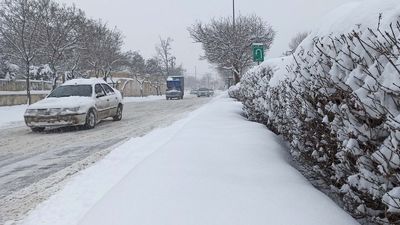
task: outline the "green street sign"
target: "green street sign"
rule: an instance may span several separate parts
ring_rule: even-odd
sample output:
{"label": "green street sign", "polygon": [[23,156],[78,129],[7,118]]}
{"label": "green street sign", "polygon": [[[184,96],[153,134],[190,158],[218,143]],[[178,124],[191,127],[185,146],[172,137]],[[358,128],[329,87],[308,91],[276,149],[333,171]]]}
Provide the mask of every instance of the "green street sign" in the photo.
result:
{"label": "green street sign", "polygon": [[263,62],[264,60],[264,45],[262,44],[253,44],[253,61],[256,62]]}

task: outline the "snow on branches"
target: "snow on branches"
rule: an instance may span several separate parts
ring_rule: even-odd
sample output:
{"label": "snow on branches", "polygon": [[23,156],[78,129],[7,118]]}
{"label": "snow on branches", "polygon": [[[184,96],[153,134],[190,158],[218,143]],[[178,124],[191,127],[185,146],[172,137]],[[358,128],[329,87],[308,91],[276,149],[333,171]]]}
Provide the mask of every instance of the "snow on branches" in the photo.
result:
{"label": "snow on branches", "polygon": [[271,60],[245,74],[236,95],[243,102],[245,114],[252,120],[261,122],[290,142],[292,155],[307,168],[309,168],[315,178],[321,180],[335,192],[342,196],[345,208],[357,218],[365,218],[378,224],[396,223],[400,222],[400,45],[400,17],[390,13],[385,14],[369,13],[367,21],[371,21],[371,15],[375,15],[375,25],[358,24],[343,32],[312,32],[292,56]]}
{"label": "snow on branches", "polygon": [[275,32],[269,24],[256,15],[244,16],[240,15],[235,21],[235,25],[233,25],[232,19],[228,17],[223,18],[213,19],[207,25],[199,22],[188,28],[190,35],[196,43],[201,43],[205,53],[204,58],[221,69],[226,70],[233,71],[235,84],[239,82],[242,75],[253,63],[252,56],[251,47],[253,43],[262,43],[267,51],[269,50],[275,37]]}

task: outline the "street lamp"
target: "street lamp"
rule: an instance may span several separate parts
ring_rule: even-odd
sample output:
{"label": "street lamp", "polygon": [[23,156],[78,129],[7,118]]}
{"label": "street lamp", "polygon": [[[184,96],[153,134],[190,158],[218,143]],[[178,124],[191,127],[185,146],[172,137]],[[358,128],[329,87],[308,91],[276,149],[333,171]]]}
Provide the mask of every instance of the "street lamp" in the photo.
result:
{"label": "street lamp", "polygon": [[[235,38],[235,32],[236,34],[235,29],[236,29],[235,24],[236,23],[235,20],[235,0],[232,0],[233,18],[232,16],[233,22],[233,38]],[[232,67],[232,80],[234,80],[235,72],[233,66]],[[229,85],[228,89],[231,85],[231,82],[229,80]]]}
{"label": "street lamp", "polygon": [[235,30],[235,0],[232,0],[233,10],[233,27]]}

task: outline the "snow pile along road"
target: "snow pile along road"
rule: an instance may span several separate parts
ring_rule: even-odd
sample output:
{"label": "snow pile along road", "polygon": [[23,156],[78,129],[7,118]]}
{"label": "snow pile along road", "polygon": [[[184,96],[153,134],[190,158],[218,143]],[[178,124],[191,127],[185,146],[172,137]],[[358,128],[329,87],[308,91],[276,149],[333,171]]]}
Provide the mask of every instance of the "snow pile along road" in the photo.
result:
{"label": "snow pile along road", "polygon": [[150,101],[163,100],[165,99],[165,95],[159,95],[161,96],[154,95],[150,95],[152,96],[140,97],[124,97],[124,103],[137,102],[146,102]]}
{"label": "snow pile along road", "polygon": [[23,122],[24,119],[23,116],[27,107],[27,105],[17,105],[15,106],[4,106],[0,107],[0,128],[4,128],[7,127]]}
{"label": "snow pile along road", "polygon": [[[0,128],[3,128],[13,126],[18,124],[19,126],[24,121],[24,117],[23,116],[27,107],[27,105],[17,105],[15,106],[1,106],[0,109]],[[165,99],[165,96],[148,96],[146,97],[125,97],[124,99],[124,103],[139,102],[145,102],[161,100]],[[4,93],[6,92],[1,92]]]}
{"label": "snow pile along road", "polygon": [[211,224],[225,225],[242,224],[262,224],[330,225],[347,224],[359,224],[337,206],[330,199],[314,188],[290,165],[286,149],[282,145],[279,138],[262,125],[248,121],[240,115],[242,105],[224,96],[218,98],[211,103],[193,113],[187,118],[169,127],[155,131],[141,138],[132,139],[112,152],[103,160],[72,179],[65,189],[55,195],[31,213],[22,224],[60,225],[67,224],[99,225],[106,224],[170,225]]}

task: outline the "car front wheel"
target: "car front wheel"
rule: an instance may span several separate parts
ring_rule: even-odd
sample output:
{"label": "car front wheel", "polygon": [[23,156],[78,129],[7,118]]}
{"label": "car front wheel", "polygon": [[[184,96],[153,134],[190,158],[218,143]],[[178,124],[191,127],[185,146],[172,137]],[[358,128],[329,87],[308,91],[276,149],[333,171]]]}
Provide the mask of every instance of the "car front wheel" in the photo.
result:
{"label": "car front wheel", "polygon": [[93,129],[95,127],[96,123],[96,115],[95,113],[92,109],[87,113],[86,120],[84,127],[87,129]]}
{"label": "car front wheel", "polygon": [[120,103],[120,105],[118,105],[117,111],[115,116],[113,118],[114,121],[120,121],[122,119],[122,115],[123,107]]}

